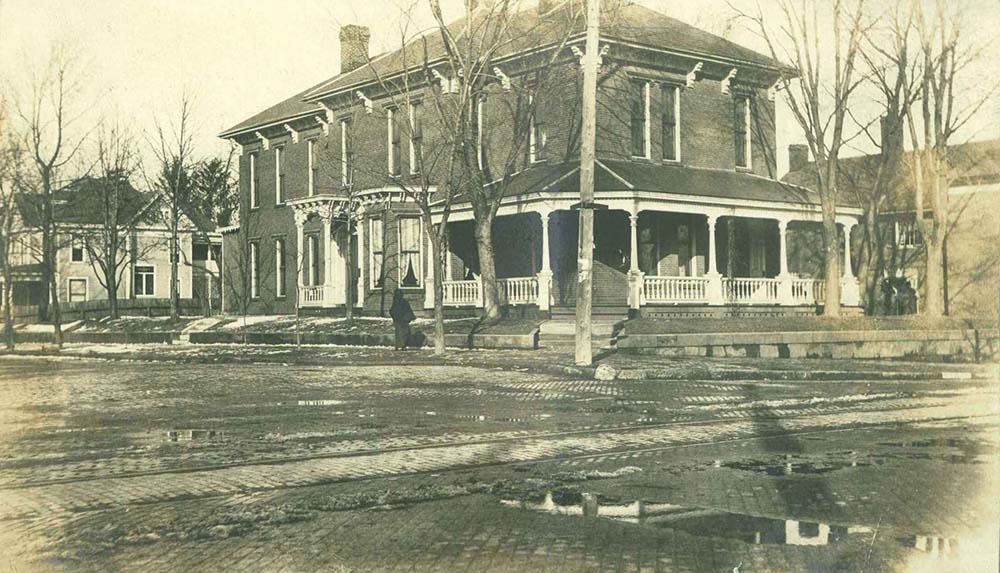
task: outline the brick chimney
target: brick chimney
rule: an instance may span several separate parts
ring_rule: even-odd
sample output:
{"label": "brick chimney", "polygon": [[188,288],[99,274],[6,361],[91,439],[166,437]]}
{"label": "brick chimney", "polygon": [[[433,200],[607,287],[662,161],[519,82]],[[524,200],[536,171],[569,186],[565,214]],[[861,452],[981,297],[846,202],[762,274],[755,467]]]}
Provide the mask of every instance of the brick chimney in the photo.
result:
{"label": "brick chimney", "polygon": [[341,73],[348,73],[368,63],[370,31],[366,26],[353,25],[345,25],[341,27],[339,36],[341,45]]}
{"label": "brick chimney", "polygon": [[788,147],[789,171],[792,172],[799,171],[805,168],[809,161],[809,155],[808,146],[804,144],[790,144]]}

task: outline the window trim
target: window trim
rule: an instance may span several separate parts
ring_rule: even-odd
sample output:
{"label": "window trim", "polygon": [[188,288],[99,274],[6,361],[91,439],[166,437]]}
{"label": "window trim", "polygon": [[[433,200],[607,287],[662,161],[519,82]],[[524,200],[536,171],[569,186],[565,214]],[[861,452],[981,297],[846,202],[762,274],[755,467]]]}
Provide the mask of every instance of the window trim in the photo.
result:
{"label": "window trim", "polygon": [[349,149],[351,137],[350,128],[351,123],[351,118],[343,118],[340,120],[341,136],[341,181],[343,186],[346,187],[352,184],[351,177],[351,154]]}
{"label": "window trim", "polygon": [[260,205],[259,187],[257,179],[257,168],[256,164],[257,152],[249,153],[249,172],[250,209],[258,209]]}
{"label": "window trim", "polygon": [[287,297],[287,266],[286,239],[284,235],[274,237],[275,269],[276,276],[275,285],[275,297],[279,299],[283,299]]}
{"label": "window trim", "polygon": [[285,203],[282,167],[282,161],[284,154],[282,145],[274,146],[275,154],[275,205],[284,205]]}
{"label": "window trim", "polygon": [[249,241],[249,245],[250,251],[249,255],[250,261],[250,296],[251,300],[256,300],[260,299],[260,286],[259,282],[260,274],[260,256],[259,239],[254,239]]}
{"label": "window trim", "polygon": [[[85,263],[87,255],[84,239],[79,235],[75,234],[71,236],[70,262],[77,263]],[[78,260],[75,256],[75,252],[78,248],[80,252],[80,257]]]}
{"label": "window trim", "polygon": [[[410,162],[409,173],[415,175],[420,174],[423,154],[423,134],[422,123],[418,125],[419,118],[417,113],[417,109],[422,107],[422,103],[418,101],[414,101],[408,107],[408,111],[410,124],[409,155]],[[418,147],[420,152],[421,161],[417,161]]]}
{"label": "window trim", "polygon": [[736,168],[740,170],[752,170],[752,144],[751,121],[751,97],[744,95],[736,97],[736,102],[742,102],[737,105],[742,105],[743,119],[743,141],[744,151],[743,164],[741,165],[738,158],[736,158]]}
{"label": "window trim", "polygon": [[[644,117],[643,135],[644,139],[644,155],[634,155],[634,149],[629,149],[632,154],[632,158],[636,159],[651,160],[651,102],[650,91],[651,82],[647,80],[633,80],[634,83],[638,83],[642,88],[642,92]],[[630,126],[630,139],[632,134],[632,126]],[[630,141],[630,148],[633,142]]]}
{"label": "window trim", "polygon": [[536,122],[536,115],[534,105],[534,98],[533,94],[529,94],[528,98],[529,108],[529,138],[528,147],[530,164],[545,162],[548,159],[544,157],[547,140],[546,133],[544,129],[544,121],[540,128]]}
{"label": "window trim", "polygon": [[[387,161],[388,173],[390,177],[399,177],[402,173],[401,165],[396,165],[395,154],[395,146],[397,134],[396,119],[398,108],[391,107],[386,109],[387,125]],[[400,149],[400,164],[402,159],[402,154]],[[399,146],[403,145],[400,139]]]}
{"label": "window trim", "polygon": [[[663,90],[665,94],[668,90],[673,93],[674,105],[673,117],[674,121],[673,127],[674,131],[674,139],[673,146],[674,158],[668,158],[666,151],[666,142],[661,142],[663,149],[662,158],[664,162],[671,163],[679,163],[682,161],[681,144],[681,107],[680,103],[681,97],[681,93],[680,86],[676,84],[663,84]],[[664,106],[664,113],[666,110],[666,106]]]}
{"label": "window trim", "polygon": [[311,197],[315,195],[315,163],[314,156],[316,139],[307,139],[307,146],[307,194]]}
{"label": "window trim", "polygon": [[[66,292],[67,302],[71,303],[76,302],[85,302],[89,300],[89,278],[84,276],[68,276],[66,284]],[[72,298],[72,289],[71,285],[75,281],[83,281],[84,285],[84,297],[82,301],[74,301]]]}
{"label": "window trim", "polygon": [[[396,243],[397,249],[397,261],[401,262],[397,266],[397,288],[404,289],[418,289],[423,288],[424,284],[423,276],[424,270],[423,219],[418,215],[401,215],[396,218],[397,226],[397,239]],[[417,249],[416,253],[417,267],[414,274],[417,280],[416,285],[408,286],[403,286],[403,281],[405,277],[402,261],[403,256],[402,227],[404,220],[415,220],[418,222]]]}
{"label": "window trim", "polygon": [[[156,266],[151,264],[144,264],[142,265],[136,264],[133,266],[132,279],[133,287],[132,289],[134,298],[156,298]],[[140,293],[136,291],[136,286],[139,282],[135,280],[140,268],[144,269],[148,268],[152,270],[148,273],[142,272],[144,276],[148,274],[151,278],[152,292],[148,294],[144,293]],[[145,285],[145,280],[143,282]]]}
{"label": "window trim", "polygon": [[306,249],[305,272],[305,286],[313,287],[321,285],[320,280],[322,274],[319,268],[319,259],[318,255],[319,245],[319,233],[314,232],[305,234]]}
{"label": "window trim", "polygon": [[[368,254],[369,264],[368,268],[369,282],[369,289],[374,290],[382,287],[378,283],[379,278],[384,278],[385,256],[385,220],[381,217],[373,217],[368,220],[369,226],[368,232],[369,245]],[[375,235],[374,230],[376,223],[380,228],[379,236],[380,240],[380,248],[377,252],[382,255],[380,272],[376,274],[374,266],[376,250],[374,248],[374,240]]]}

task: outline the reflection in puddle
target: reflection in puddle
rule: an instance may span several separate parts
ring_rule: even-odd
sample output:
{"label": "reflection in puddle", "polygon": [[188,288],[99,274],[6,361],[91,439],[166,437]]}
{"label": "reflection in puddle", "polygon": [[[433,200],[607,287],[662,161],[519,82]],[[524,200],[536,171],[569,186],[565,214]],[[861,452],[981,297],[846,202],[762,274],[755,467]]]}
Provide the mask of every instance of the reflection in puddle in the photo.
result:
{"label": "reflection in puddle", "polygon": [[820,475],[846,468],[868,467],[874,465],[880,465],[884,463],[885,459],[872,459],[860,460],[853,456],[847,459],[833,460],[802,461],[789,456],[784,460],[779,461],[773,460],[752,460],[718,463],[715,467],[722,467],[757,473],[761,473],[772,476],[813,475]]}
{"label": "reflection in puddle", "polygon": [[298,400],[297,403],[298,406],[320,406],[341,405],[345,403],[345,402],[341,400],[323,399],[319,399],[315,400]]}
{"label": "reflection in puddle", "polygon": [[[936,459],[958,464],[982,464],[991,462],[990,457],[998,455],[998,448],[996,444],[966,439],[943,439],[929,439],[905,442],[882,442],[877,445],[893,448],[904,449],[943,450],[939,452],[911,452],[888,454],[894,456],[909,459]],[[952,453],[956,448],[960,453]]]}
{"label": "reflection in puddle", "polygon": [[220,431],[199,429],[186,429],[182,430],[170,430],[166,432],[166,440],[173,442],[183,442],[205,440],[209,440],[222,437],[224,433]]}
{"label": "reflection in puddle", "polygon": [[[749,544],[808,546],[823,546],[842,542],[853,536],[871,537],[874,533],[873,527],[858,525],[838,525],[800,520],[759,517],[713,509],[681,506],[663,502],[638,500],[625,502],[600,500],[597,495],[570,491],[555,490],[547,492],[543,500],[501,500],[504,506],[558,515],[604,518],[625,523],[681,530],[696,536],[734,539]],[[958,540],[951,538],[911,535],[897,538],[899,544],[938,556],[957,554]]]}

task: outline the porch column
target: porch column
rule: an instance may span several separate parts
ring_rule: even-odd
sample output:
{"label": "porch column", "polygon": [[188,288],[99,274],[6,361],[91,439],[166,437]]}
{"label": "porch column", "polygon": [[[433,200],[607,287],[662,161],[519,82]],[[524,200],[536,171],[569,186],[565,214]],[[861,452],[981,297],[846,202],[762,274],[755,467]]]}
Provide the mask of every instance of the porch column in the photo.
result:
{"label": "porch column", "polygon": [[853,274],[851,259],[851,245],[850,238],[852,230],[857,223],[855,220],[847,220],[843,223],[844,229],[844,270],[842,280],[842,289],[841,304],[845,306],[860,306],[860,288],[856,279]]}
{"label": "porch column", "polygon": [[321,241],[323,245],[323,306],[325,307],[333,305],[333,251],[335,244],[331,232],[332,222],[329,217],[325,216],[322,219],[322,230]]}
{"label": "porch column", "polygon": [[[433,245],[429,236],[425,237],[427,248],[427,255],[425,259],[424,270],[424,277],[423,284],[425,293],[424,304],[424,309],[433,309],[435,300],[434,295],[435,256]],[[433,229],[428,232],[434,232]]]}
{"label": "porch column", "polygon": [[329,298],[327,302],[332,305],[341,304],[346,305],[347,301],[346,267],[347,257],[346,252],[349,247],[349,238],[344,227],[345,243],[339,243],[331,232],[327,243],[330,265],[328,286],[325,291]]}
{"label": "porch column", "polygon": [[716,231],[717,215],[711,214],[706,215],[709,242],[707,271],[705,276],[708,280],[706,287],[706,296],[707,300],[710,305],[719,305],[723,304],[723,298],[722,277],[717,269],[716,250]]}
{"label": "porch column", "polygon": [[296,264],[295,268],[296,282],[296,299],[301,307],[301,287],[303,284],[303,273],[305,270],[303,267],[303,255],[305,247],[304,225],[308,217],[307,213],[298,210],[294,212],[294,221],[296,229]]}
{"label": "porch column", "polygon": [[366,222],[363,212],[359,212],[356,216],[355,223],[355,227],[357,239],[357,258],[354,262],[355,267],[360,271],[356,277],[357,283],[357,305],[363,308],[364,304],[366,291],[367,291],[365,278],[367,265],[366,262],[364,236],[365,238],[365,228]]}
{"label": "porch column", "polygon": [[642,294],[644,277],[639,269],[638,258],[638,212],[629,215],[630,227],[630,259],[629,282],[629,295],[628,297],[630,310],[638,311],[642,303]]}
{"label": "porch column", "polygon": [[539,212],[541,223],[542,247],[542,254],[541,269],[538,273],[537,277],[538,285],[538,295],[537,304],[540,311],[549,312],[551,304],[551,284],[553,275],[550,265],[550,256],[549,233],[548,228],[551,212],[547,211]]}
{"label": "porch column", "polygon": [[787,256],[787,220],[778,219],[779,241],[779,256],[780,266],[778,292],[779,304],[788,306],[794,304],[792,284],[792,277],[788,271]]}

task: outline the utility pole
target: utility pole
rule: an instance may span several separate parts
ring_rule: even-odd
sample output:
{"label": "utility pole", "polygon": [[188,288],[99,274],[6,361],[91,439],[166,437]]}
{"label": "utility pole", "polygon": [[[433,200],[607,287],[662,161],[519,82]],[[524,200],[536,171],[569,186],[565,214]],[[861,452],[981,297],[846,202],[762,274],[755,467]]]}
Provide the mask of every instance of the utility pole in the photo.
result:
{"label": "utility pole", "polygon": [[599,36],[600,0],[587,0],[586,9],[586,40],[583,66],[582,123],[578,251],[578,266],[575,343],[575,364],[583,366],[592,365],[592,280],[594,237],[594,192],[596,137],[596,110],[597,78],[599,71]]}

